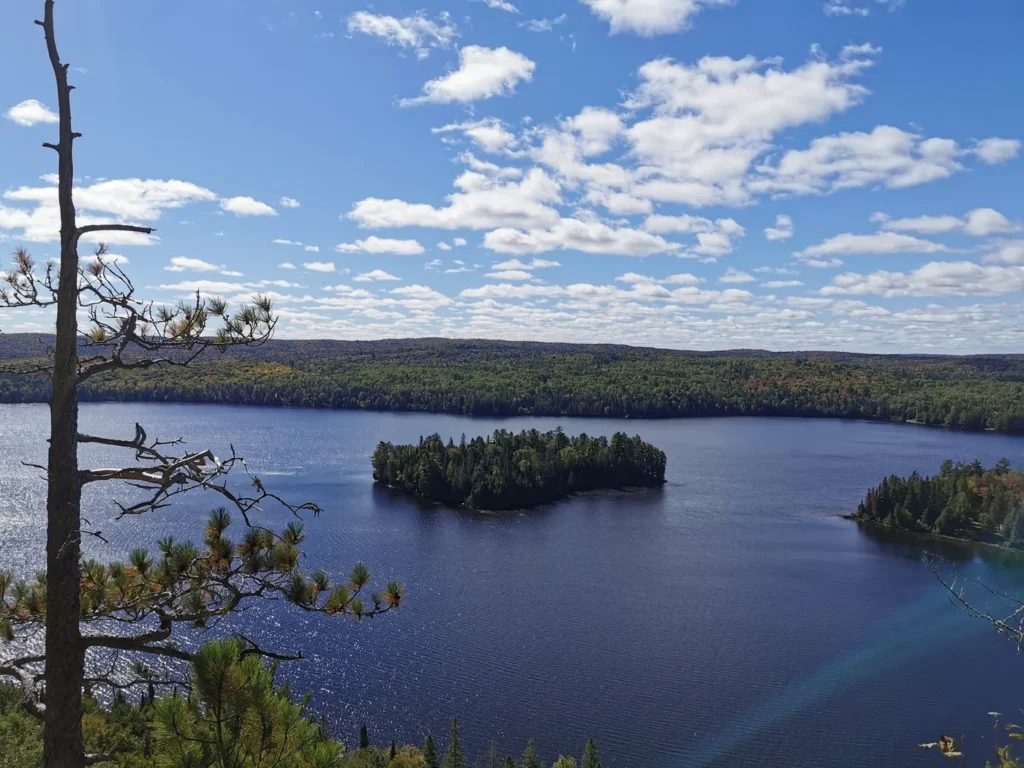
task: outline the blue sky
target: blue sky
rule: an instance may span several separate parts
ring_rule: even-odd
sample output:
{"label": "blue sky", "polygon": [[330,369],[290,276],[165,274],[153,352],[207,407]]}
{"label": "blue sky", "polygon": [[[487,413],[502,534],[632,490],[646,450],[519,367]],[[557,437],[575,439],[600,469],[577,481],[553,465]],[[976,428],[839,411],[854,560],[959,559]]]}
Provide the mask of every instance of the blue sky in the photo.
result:
{"label": "blue sky", "polygon": [[[686,348],[830,349],[938,352],[1024,351],[1024,168],[1021,153],[1024,6],[1017,0],[547,0],[230,0],[166,3],[57,0],[58,41],[75,86],[77,202],[83,221],[122,221],[156,226],[156,238],[129,236],[109,243],[147,297],[166,302],[197,289],[239,302],[256,292],[271,292],[281,316],[280,337],[370,338],[425,335],[625,343]],[[26,246],[40,262],[57,255],[53,153],[39,146],[55,135],[53,81],[36,17],[43,3],[22,0],[0,6],[0,45],[12,67],[0,83],[0,240],[7,247]],[[0,331],[46,330],[53,320],[42,312],[0,309]]]}

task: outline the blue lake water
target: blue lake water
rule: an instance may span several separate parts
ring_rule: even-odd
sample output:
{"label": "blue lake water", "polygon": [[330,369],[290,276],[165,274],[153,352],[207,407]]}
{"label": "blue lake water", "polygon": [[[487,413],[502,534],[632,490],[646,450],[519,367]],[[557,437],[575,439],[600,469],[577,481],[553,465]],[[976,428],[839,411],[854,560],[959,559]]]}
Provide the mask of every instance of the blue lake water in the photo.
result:
{"label": "blue lake water", "polygon": [[[407,585],[407,603],[399,612],[362,624],[305,615],[278,603],[249,611],[236,622],[269,646],[304,651],[307,658],[282,670],[351,745],[364,720],[375,743],[421,743],[428,728],[443,742],[451,717],[460,718],[470,760],[482,759],[490,739],[517,756],[531,735],[549,762],[559,752],[579,755],[587,736],[596,738],[606,768],[700,766],[931,766],[943,760],[915,746],[944,732],[965,736],[970,765],[983,765],[991,747],[991,709],[1014,714],[1024,705],[1024,658],[988,627],[953,608],[922,561],[923,552],[936,544],[877,531],[841,519],[886,473],[935,472],[943,459],[1024,462],[1024,439],[887,424],[791,419],[699,419],[651,422],[545,418],[498,420],[432,415],[180,405],[98,404],[82,408],[83,432],[130,435],[137,420],[154,436],[177,437],[224,452],[233,443],[270,488],[293,500],[315,500],[326,512],[307,521],[307,565],[343,576],[355,561],[365,562],[378,580],[397,578]],[[372,485],[369,457],[378,440],[409,441],[434,432],[457,440],[501,428],[560,427],[571,433],[636,432],[668,453],[668,484],[661,490],[586,495],[521,515],[483,516],[420,503]],[[0,405],[0,567],[30,570],[42,564],[44,484],[22,462],[45,458],[46,408]],[[168,534],[199,541],[212,498],[198,498],[140,520],[113,521],[112,488],[89,488],[87,515],[110,542],[86,541],[90,554],[109,558]],[[1024,571],[1005,557],[973,557],[969,549],[953,548],[966,571],[1012,590],[1024,586]],[[83,465],[115,465],[116,453],[83,451]]]}

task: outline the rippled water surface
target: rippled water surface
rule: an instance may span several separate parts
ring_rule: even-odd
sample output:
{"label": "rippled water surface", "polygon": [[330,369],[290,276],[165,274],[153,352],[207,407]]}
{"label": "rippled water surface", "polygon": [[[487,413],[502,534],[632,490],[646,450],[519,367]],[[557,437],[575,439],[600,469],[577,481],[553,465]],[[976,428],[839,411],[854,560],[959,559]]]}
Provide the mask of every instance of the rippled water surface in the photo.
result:
{"label": "rippled water surface", "polygon": [[[929,766],[942,759],[914,746],[943,732],[966,734],[969,754],[981,758],[990,745],[989,711],[1017,712],[1024,703],[1024,660],[990,630],[953,609],[921,562],[923,542],[860,529],[837,515],[851,511],[867,489],[887,473],[934,472],[945,458],[1024,463],[1024,439],[893,425],[832,421],[734,419],[637,422],[544,418],[497,421],[449,416],[171,405],[106,404],[82,407],[83,431],[130,434],[136,420],[161,437],[184,436],[192,446],[238,447],[271,489],[296,500],[314,500],[327,512],[307,522],[308,565],[343,575],[356,560],[366,562],[378,579],[395,577],[407,584],[408,603],[400,612],[361,625],[302,615],[277,604],[246,613],[238,622],[280,650],[303,648],[308,659],[285,668],[298,690],[313,690],[315,708],[329,716],[335,732],[353,742],[359,722],[366,721],[375,742],[421,742],[427,728],[442,734],[453,715],[461,720],[471,760],[482,756],[491,737],[516,755],[533,735],[547,760],[560,751],[578,755],[587,736],[596,737],[607,768],[679,766]],[[373,487],[368,457],[378,440],[411,441],[433,432],[459,440],[501,427],[550,429],[560,424],[570,433],[608,434],[625,427],[668,453],[668,484],[660,491],[587,495],[521,515],[486,517],[418,503]],[[43,406],[0,406],[0,566],[30,570],[41,563],[44,486],[20,461],[44,459],[47,412]],[[87,542],[92,555],[114,556],[167,534],[199,540],[209,497],[140,520],[114,522],[107,488],[89,494],[87,515],[111,543]],[[969,571],[1013,590],[1024,583],[1019,567],[1003,558],[972,559],[968,550],[954,549]],[[115,456],[89,450],[82,464],[112,465]]]}

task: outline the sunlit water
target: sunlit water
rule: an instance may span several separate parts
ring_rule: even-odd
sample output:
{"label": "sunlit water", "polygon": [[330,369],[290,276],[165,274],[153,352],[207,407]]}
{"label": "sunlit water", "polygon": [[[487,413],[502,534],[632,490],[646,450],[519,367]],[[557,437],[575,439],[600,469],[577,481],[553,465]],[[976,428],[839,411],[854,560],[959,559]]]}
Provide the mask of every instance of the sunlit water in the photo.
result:
{"label": "sunlit water", "polygon": [[[343,575],[356,560],[368,563],[377,579],[398,578],[407,585],[407,603],[400,612],[360,625],[301,614],[277,604],[248,612],[238,622],[267,646],[306,653],[283,671],[350,744],[363,720],[375,742],[421,742],[427,729],[443,735],[452,716],[460,717],[471,761],[482,756],[491,737],[516,755],[533,735],[547,760],[559,752],[579,754],[588,735],[597,739],[605,766],[929,766],[942,758],[915,746],[944,732],[965,736],[972,764],[982,764],[991,744],[990,709],[1011,713],[1024,706],[1024,660],[994,632],[952,608],[922,562],[923,542],[864,530],[842,518],[885,473],[934,472],[943,459],[1024,462],[1024,439],[904,426],[836,421],[737,419],[637,422],[544,418],[501,421],[448,416],[171,405],[108,404],[83,407],[83,431],[129,436],[138,420],[156,437],[186,437],[191,446],[238,447],[268,486],[293,500],[314,500],[327,512],[307,521],[307,565]],[[368,457],[378,440],[409,441],[433,432],[459,440],[502,427],[549,429],[559,424],[571,433],[609,434],[621,428],[641,435],[668,453],[668,482],[662,491],[590,494],[521,515],[485,516],[425,505],[373,487]],[[47,412],[43,406],[0,406],[0,566],[28,571],[41,565],[45,516],[39,472],[19,463],[44,459]],[[109,558],[167,534],[199,540],[209,497],[140,520],[113,521],[112,487],[89,490],[87,516],[111,543],[87,540],[90,554]],[[969,571],[1013,590],[1024,577],[1007,558],[970,559],[969,551],[957,549]],[[83,465],[116,465],[115,454],[85,451]]]}

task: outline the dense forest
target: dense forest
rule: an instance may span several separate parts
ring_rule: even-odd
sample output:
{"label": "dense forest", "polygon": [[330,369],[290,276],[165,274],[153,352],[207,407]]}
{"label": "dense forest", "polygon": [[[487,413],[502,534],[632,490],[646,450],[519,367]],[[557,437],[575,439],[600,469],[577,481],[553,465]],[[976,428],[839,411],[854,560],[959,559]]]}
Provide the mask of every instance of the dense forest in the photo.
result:
{"label": "dense forest", "polygon": [[372,457],[374,481],[444,503],[486,510],[519,509],[550,502],[576,492],[599,489],[659,486],[665,482],[666,454],[639,438],[616,432],[610,442],[606,437],[567,436],[560,428],[546,433],[530,430],[517,434],[499,429],[491,436],[455,445],[451,440],[446,444],[436,434],[419,441],[418,445],[396,445],[381,441]]}
{"label": "dense forest", "polygon": [[947,461],[942,464],[938,475],[924,478],[916,472],[907,478],[891,476],[869,492],[856,511],[855,518],[913,531],[930,532],[960,538],[1001,544],[1018,549],[1024,549],[1024,472],[1011,469],[1009,460],[1003,459],[990,469],[985,469],[978,460],[970,464]]}
{"label": "dense forest", "polygon": [[[212,352],[188,369],[164,367],[97,377],[82,385],[81,398],[86,401],[204,402],[282,406],[440,412],[483,416],[542,415],[648,418],[732,415],[826,417],[895,421],[1024,434],[1024,355],[995,355],[964,357],[860,355],[828,352],[774,353],[761,351],[687,352],[619,346],[435,339],[367,341],[272,341],[257,348],[237,348],[222,354]],[[0,403],[43,402],[48,396],[48,379],[31,375],[0,375]],[[36,336],[0,334],[0,362],[44,357],[49,339]]]}

